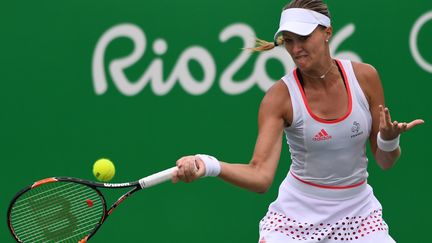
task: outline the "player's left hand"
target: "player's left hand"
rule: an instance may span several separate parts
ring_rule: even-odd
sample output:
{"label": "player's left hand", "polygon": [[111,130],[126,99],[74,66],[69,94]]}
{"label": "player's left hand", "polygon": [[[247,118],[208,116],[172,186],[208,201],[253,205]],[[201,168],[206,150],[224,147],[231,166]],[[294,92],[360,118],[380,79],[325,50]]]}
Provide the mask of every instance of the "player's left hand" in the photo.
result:
{"label": "player's left hand", "polygon": [[382,140],[392,140],[399,136],[402,133],[408,131],[414,127],[416,126],[424,123],[424,120],[420,119],[416,119],[408,123],[404,122],[392,121],[391,118],[389,109],[381,105],[379,106],[380,110],[380,122],[379,129],[381,136]]}

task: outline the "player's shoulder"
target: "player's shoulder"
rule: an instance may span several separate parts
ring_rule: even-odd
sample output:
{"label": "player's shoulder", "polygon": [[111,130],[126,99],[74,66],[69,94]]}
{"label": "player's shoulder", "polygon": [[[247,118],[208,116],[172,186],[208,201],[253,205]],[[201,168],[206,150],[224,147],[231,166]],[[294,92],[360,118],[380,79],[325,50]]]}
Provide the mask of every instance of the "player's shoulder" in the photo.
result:
{"label": "player's shoulder", "polygon": [[365,94],[369,102],[371,98],[375,96],[376,92],[382,90],[382,86],[380,78],[377,69],[372,65],[367,63],[355,62],[352,61],[352,64],[355,75],[358,81],[360,86]]}
{"label": "player's shoulder", "polygon": [[266,100],[268,100],[272,102],[272,103],[276,102],[281,102],[285,101],[290,98],[289,91],[287,86],[283,80],[280,80],[276,82],[266,91],[265,97],[264,95],[263,101]]}
{"label": "player's shoulder", "polygon": [[288,110],[290,107],[290,103],[291,101],[289,91],[287,86],[284,82],[283,80],[278,80],[280,81],[275,82],[266,92],[261,102],[261,106],[260,108],[264,110],[269,111],[280,113],[285,112],[287,108]]}
{"label": "player's shoulder", "polygon": [[351,61],[353,68],[355,74],[357,78],[368,80],[375,79],[379,79],[379,75],[377,70],[373,65],[366,63]]}

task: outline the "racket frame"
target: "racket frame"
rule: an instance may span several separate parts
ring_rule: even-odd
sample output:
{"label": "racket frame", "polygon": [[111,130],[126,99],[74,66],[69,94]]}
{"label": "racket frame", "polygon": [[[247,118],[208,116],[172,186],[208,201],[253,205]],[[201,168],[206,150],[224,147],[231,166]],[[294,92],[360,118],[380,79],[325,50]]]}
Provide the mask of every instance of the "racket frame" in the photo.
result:
{"label": "racket frame", "polygon": [[[144,188],[147,188],[161,183],[170,179],[173,172],[178,169],[174,167],[143,178],[137,181],[121,183],[102,183],[71,177],[50,177],[37,181],[31,185],[26,187],[17,193],[12,199],[7,211],[7,224],[11,233],[17,242],[23,242],[16,235],[11,222],[11,213],[14,205],[17,199],[28,191],[45,184],[60,182],[70,182],[84,185],[89,187],[96,191],[100,197],[103,207],[103,214],[100,220],[90,232],[89,234],[79,241],[79,243],[84,243],[88,240],[98,231],[100,227],[112,213],[123,201],[134,193]],[[116,189],[127,188],[133,188],[121,196],[107,209],[106,199],[102,193],[98,188]]]}

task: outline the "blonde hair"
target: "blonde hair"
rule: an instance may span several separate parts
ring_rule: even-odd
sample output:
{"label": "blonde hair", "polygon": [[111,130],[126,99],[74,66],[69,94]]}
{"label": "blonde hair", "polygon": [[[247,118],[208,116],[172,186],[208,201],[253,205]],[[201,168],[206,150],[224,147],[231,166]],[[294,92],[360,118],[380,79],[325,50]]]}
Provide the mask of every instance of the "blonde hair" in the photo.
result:
{"label": "blonde hair", "polygon": [[[284,10],[291,8],[302,8],[312,10],[322,14],[325,15],[330,18],[330,13],[326,4],[321,0],[292,0],[291,2],[286,5],[283,9]],[[270,42],[257,38],[256,37],[256,42],[255,47],[251,48],[247,48],[251,51],[254,52],[260,52],[270,50],[276,47],[276,46],[283,45],[284,41],[282,36],[278,36],[276,40],[274,42]]]}

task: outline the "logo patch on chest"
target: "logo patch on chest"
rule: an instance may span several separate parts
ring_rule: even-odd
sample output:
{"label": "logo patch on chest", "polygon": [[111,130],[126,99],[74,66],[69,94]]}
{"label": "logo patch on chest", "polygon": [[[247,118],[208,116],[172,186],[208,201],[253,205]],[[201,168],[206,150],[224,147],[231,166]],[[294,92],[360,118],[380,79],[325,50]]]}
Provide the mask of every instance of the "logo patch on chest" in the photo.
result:
{"label": "logo patch on chest", "polygon": [[328,134],[326,130],[325,129],[321,129],[314,137],[313,140],[316,141],[320,141],[332,139],[332,136]]}
{"label": "logo patch on chest", "polygon": [[351,138],[353,138],[363,134],[363,131],[359,130],[361,129],[360,124],[356,121],[354,121],[351,130],[352,133]]}

